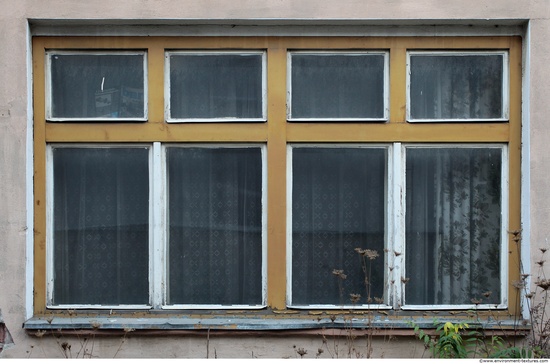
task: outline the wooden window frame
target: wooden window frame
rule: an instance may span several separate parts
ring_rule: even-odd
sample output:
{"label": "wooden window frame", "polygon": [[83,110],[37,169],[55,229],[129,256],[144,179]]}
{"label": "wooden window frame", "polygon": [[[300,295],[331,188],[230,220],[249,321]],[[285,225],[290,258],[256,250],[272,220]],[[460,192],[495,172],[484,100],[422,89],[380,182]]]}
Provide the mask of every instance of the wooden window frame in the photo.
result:
{"label": "wooden window frame", "polygon": [[[291,314],[286,302],[287,276],[287,146],[292,143],[404,143],[449,143],[506,144],[508,148],[508,231],[520,230],[521,148],[521,120],[522,48],[521,38],[516,36],[486,36],[464,37],[457,36],[423,37],[390,36],[386,37],[304,36],[227,37],[221,36],[153,37],[57,37],[37,36],[32,39],[33,60],[34,158],[34,262],[33,267],[34,315],[42,315],[53,312],[47,306],[46,273],[47,269],[46,246],[47,227],[46,210],[49,202],[46,190],[47,169],[46,156],[49,143],[212,143],[267,143],[267,302],[266,315],[271,318],[276,313]],[[235,122],[213,123],[167,123],[165,119],[165,58],[167,50],[257,50],[266,52],[267,96],[267,121],[263,123]],[[388,122],[368,123],[347,122],[293,123],[287,121],[287,64],[289,50],[320,50],[327,51],[346,49],[354,51],[380,50],[389,52],[389,111]],[[55,123],[46,121],[46,51],[53,50],[144,50],[147,54],[147,121],[141,122],[101,123],[90,121],[74,123]],[[507,120],[470,123],[439,122],[435,123],[411,123],[406,120],[407,86],[407,52],[416,50],[429,51],[507,51],[509,56],[509,112]],[[508,249],[507,284],[520,279],[520,256],[519,247],[509,235],[506,243]],[[504,315],[521,313],[520,302],[513,290],[508,290],[508,306],[500,312]],[[304,317],[317,318],[318,312],[305,310],[300,312]],[[396,303],[392,309],[397,312],[402,310]]]}

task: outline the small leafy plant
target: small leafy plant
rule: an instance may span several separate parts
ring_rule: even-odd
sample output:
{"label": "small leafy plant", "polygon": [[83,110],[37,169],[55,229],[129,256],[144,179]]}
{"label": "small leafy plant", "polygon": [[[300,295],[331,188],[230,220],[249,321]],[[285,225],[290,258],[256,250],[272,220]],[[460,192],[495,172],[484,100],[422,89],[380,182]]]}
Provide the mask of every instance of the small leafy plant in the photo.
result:
{"label": "small leafy plant", "polygon": [[451,358],[470,358],[474,357],[497,358],[532,358],[537,356],[537,351],[530,347],[516,346],[511,345],[500,336],[493,336],[489,338],[481,332],[476,329],[470,329],[469,323],[455,323],[450,322],[440,323],[434,320],[434,325],[436,325],[435,335],[430,335],[426,333],[416,324],[412,322],[410,324],[413,328],[416,336],[424,343],[426,350],[429,350],[434,358],[448,359]]}
{"label": "small leafy plant", "polygon": [[424,344],[425,348],[430,350],[434,358],[446,359],[455,358],[467,358],[469,354],[475,351],[477,338],[464,330],[470,327],[467,323],[455,323],[449,322],[441,323],[434,320],[436,326],[435,335],[430,335],[424,332],[418,325],[411,323],[414,329],[415,334]]}

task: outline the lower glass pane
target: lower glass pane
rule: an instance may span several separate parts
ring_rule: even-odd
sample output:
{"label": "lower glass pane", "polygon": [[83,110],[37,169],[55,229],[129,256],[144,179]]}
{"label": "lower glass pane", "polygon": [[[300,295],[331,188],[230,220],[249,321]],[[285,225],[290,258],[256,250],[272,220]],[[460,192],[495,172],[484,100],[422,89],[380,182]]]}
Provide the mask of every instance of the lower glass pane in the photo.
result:
{"label": "lower glass pane", "polygon": [[130,304],[149,304],[149,268],[149,192],[148,149],[144,148],[53,148],[54,209],[53,217],[54,229],[54,281],[53,304],[94,304],[107,305]]}
{"label": "lower glass pane", "polygon": [[294,147],[292,154],[292,305],[360,305],[381,303],[384,295],[384,265],[386,193],[385,189],[387,152],[385,148],[316,148]]}
{"label": "lower glass pane", "polygon": [[169,287],[168,304],[225,305],[259,305],[263,304],[262,275],[262,160],[260,148],[215,148],[171,147],[167,149],[169,198]]}
{"label": "lower glass pane", "polygon": [[406,228],[406,275],[410,280],[406,286],[406,304],[423,305],[470,304],[477,302],[491,304],[500,303],[501,207],[501,178],[502,150],[498,148],[408,148],[406,154],[407,171]]}

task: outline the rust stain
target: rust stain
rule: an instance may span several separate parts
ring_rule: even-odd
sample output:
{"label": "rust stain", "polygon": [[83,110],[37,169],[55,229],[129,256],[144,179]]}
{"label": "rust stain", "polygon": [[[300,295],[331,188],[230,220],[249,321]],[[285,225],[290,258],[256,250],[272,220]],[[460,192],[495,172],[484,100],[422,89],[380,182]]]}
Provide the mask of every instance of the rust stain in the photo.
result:
{"label": "rust stain", "polygon": [[299,312],[300,311],[288,310],[273,310],[273,313],[278,314],[298,314]]}

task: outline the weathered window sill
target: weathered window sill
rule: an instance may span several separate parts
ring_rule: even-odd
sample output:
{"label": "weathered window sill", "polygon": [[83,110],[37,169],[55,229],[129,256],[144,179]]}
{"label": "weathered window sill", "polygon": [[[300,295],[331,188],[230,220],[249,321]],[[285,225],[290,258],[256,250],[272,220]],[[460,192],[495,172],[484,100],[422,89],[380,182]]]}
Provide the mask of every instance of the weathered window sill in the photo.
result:
{"label": "weathered window sill", "polygon": [[[136,332],[194,332],[198,333],[203,332],[253,332],[257,334],[273,334],[290,331],[303,333],[308,332],[313,334],[329,330],[334,334],[351,330],[371,335],[414,335],[411,322],[423,329],[428,330],[435,329],[434,318],[420,318],[406,317],[390,318],[386,316],[362,317],[346,317],[340,316],[324,317],[297,317],[293,318],[273,316],[239,316],[235,315],[204,317],[181,316],[141,317],[87,315],[85,316],[74,315],[69,317],[47,316],[37,316],[30,319],[23,324],[23,328],[27,330],[29,334],[54,334],[58,331],[80,333],[91,330],[98,334],[106,334]],[[438,322],[468,322],[471,328],[481,328],[489,334],[523,336],[529,332],[531,326],[525,322],[514,320],[502,320],[486,319],[476,322],[462,318],[437,317]]]}

